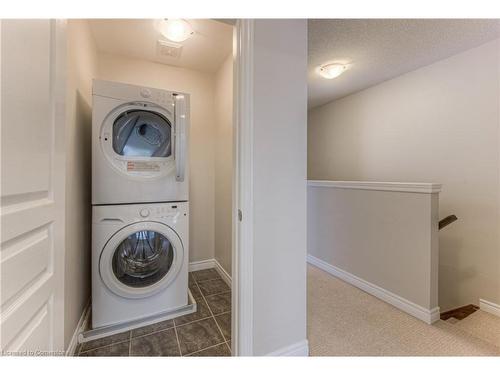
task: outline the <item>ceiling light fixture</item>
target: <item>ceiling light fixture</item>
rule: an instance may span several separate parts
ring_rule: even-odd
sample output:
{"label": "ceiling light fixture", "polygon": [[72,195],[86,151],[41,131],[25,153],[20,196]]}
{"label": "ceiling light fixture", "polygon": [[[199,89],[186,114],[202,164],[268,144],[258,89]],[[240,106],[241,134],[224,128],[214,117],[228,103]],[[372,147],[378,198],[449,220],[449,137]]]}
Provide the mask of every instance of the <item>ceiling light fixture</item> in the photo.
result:
{"label": "ceiling light fixture", "polygon": [[165,37],[170,40],[174,42],[182,42],[186,40],[191,37],[194,33],[192,26],[186,20],[182,19],[164,19],[159,22],[158,31]]}
{"label": "ceiling light fixture", "polygon": [[318,72],[323,78],[329,79],[333,79],[339,76],[347,70],[348,66],[349,65],[337,63],[333,63],[329,64],[323,65],[317,68]]}

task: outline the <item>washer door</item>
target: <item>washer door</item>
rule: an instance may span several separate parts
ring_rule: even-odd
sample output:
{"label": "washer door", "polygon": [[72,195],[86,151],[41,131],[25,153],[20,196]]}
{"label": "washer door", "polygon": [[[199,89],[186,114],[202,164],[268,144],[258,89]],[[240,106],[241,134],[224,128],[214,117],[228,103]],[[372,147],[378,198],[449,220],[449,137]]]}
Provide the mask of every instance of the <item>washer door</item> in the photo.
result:
{"label": "washer door", "polygon": [[120,296],[130,298],[142,298],[150,296],[167,287],[177,276],[183,263],[184,253],[182,243],[176,232],[168,226],[157,222],[139,222],[123,228],[112,236],[101,253],[99,264],[100,276],[107,287],[114,293]]}
{"label": "washer door", "polygon": [[175,130],[174,115],[175,108],[172,101],[172,112],[160,106],[150,103],[136,102],[138,103],[129,103],[119,106],[109,113],[102,124],[100,136],[101,147],[107,159],[117,171],[131,178],[153,178],[163,176],[175,170],[174,149]]}

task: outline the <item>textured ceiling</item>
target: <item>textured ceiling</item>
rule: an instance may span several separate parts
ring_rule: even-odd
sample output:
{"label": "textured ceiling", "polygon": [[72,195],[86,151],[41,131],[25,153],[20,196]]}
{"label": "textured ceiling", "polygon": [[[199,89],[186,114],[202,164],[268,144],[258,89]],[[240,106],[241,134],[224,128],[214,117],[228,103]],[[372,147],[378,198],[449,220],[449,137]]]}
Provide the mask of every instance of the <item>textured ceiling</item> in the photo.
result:
{"label": "textured ceiling", "polygon": [[155,20],[149,19],[94,19],[90,21],[90,26],[99,51],[109,53],[182,67],[208,72],[215,72],[224,60],[232,50],[232,33],[233,27],[229,24],[207,19],[198,19],[188,20],[195,31],[195,35],[181,43],[183,47],[180,58],[157,56],[157,39],[167,40],[154,28]]}
{"label": "textured ceiling", "polygon": [[[311,108],[345,96],[408,72],[500,37],[500,21],[496,20],[450,19],[446,20],[430,19],[365,19],[361,20],[352,19],[308,20],[308,103]],[[315,71],[318,65],[336,61],[343,61],[351,64],[349,70],[336,79],[328,80],[320,77]]]}

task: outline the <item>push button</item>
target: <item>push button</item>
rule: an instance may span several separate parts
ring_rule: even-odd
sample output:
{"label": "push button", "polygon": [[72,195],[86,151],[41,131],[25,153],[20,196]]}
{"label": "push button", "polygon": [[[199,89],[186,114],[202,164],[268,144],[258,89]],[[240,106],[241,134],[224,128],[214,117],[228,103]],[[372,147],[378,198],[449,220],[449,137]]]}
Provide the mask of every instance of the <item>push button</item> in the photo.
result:
{"label": "push button", "polygon": [[140,212],[140,216],[144,218],[149,216],[150,215],[150,211],[148,209],[144,208],[145,209],[141,209]]}
{"label": "push button", "polygon": [[140,95],[144,98],[150,98],[151,96],[151,91],[149,89],[145,88],[144,88],[140,90]]}

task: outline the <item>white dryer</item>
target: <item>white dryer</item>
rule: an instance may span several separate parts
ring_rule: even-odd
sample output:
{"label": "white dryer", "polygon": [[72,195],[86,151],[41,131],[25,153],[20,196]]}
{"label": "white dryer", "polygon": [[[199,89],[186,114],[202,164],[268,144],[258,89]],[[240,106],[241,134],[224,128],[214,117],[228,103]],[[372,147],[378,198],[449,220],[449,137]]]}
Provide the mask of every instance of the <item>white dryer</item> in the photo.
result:
{"label": "white dryer", "polygon": [[92,243],[92,325],[94,329],[170,312],[188,305],[188,202],[169,203],[99,206],[93,206]]}
{"label": "white dryer", "polygon": [[93,80],[92,148],[92,205],[124,203],[188,201],[188,151],[189,95],[187,94],[114,82]]}

